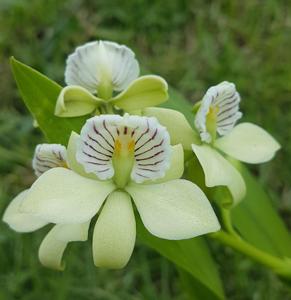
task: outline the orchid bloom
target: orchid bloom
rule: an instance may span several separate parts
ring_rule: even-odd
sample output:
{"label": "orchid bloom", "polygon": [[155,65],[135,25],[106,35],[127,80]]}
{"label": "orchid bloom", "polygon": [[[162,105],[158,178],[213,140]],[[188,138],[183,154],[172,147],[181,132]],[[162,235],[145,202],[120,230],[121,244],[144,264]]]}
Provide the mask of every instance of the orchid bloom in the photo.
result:
{"label": "orchid bloom", "polygon": [[[68,243],[72,241],[87,241],[89,222],[82,224],[57,224],[51,229],[42,242],[39,249],[39,258],[41,263],[46,266],[53,268],[60,269],[64,266],[61,265],[62,256]],[[11,202],[5,211],[3,217],[3,221],[7,223],[13,230],[24,233],[28,232],[32,232],[41,228],[49,224],[48,221],[32,214],[24,213],[21,208],[30,190],[25,190],[16,196]],[[50,169],[59,167],[68,168],[67,151],[65,147],[59,144],[41,144],[36,147],[32,163],[33,168],[37,177],[41,176]]]}
{"label": "orchid bloom", "polygon": [[185,150],[192,150],[198,159],[203,169],[205,176],[205,183],[207,187],[226,186],[232,197],[233,204],[237,203],[245,196],[246,188],[243,178],[239,172],[222,154],[224,154],[240,161],[253,164],[266,162],[272,159],[280,146],[274,138],[262,128],[252,123],[242,123],[236,126],[236,122],[241,118],[242,114],[239,110],[240,97],[233,83],[227,82],[223,82],[208,89],[199,105],[195,117],[194,125],[196,130],[193,130],[182,114],[174,110],[157,108],[147,108],[143,110],[144,115],[156,117],[160,123],[167,127],[171,137],[172,144],[181,143]]}
{"label": "orchid bloom", "polygon": [[[67,150],[67,166],[53,168],[45,172],[36,180],[19,205],[18,211],[24,216],[31,216],[43,222],[58,224],[48,234],[40,248],[42,263],[52,268],[63,269],[62,256],[65,248],[63,243],[87,239],[89,223],[95,215],[99,214],[93,231],[93,258],[96,266],[112,268],[121,268],[126,265],[133,251],[136,235],[136,225],[132,200],[135,205],[145,227],[155,236],[171,240],[186,239],[219,230],[220,226],[210,203],[199,187],[189,181],[179,179],[183,173],[183,149],[181,145],[171,146],[169,135],[165,127],[161,126],[155,118],[135,116],[103,115],[88,119],[80,134],[72,133]],[[38,170],[42,172],[45,162],[40,160],[41,166]],[[6,215],[5,221],[10,223]]]}
{"label": "orchid bloom", "polygon": [[65,80],[68,86],[63,88],[57,100],[55,111],[55,115],[62,117],[75,117],[89,114],[112,113],[116,109],[121,109],[128,112],[134,111],[149,106],[155,106],[167,100],[168,96],[167,92],[168,88],[166,81],[161,77],[153,75],[149,75],[138,77],[140,72],[138,63],[133,52],[127,47],[113,42],[105,41],[96,41],[87,43],[77,48],[73,54],[69,55],[67,62],[65,73]]}

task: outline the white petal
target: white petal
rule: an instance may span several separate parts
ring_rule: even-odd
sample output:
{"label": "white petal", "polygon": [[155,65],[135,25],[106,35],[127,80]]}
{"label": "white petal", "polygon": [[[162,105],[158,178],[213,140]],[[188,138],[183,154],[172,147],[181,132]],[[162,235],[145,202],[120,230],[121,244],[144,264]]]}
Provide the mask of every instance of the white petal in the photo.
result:
{"label": "white petal", "polygon": [[196,138],[194,130],[191,127],[183,114],[177,111],[172,109],[151,107],[143,109],[143,115],[150,117],[156,117],[160,124],[166,127],[170,135],[171,143],[173,145],[178,144],[182,144],[183,148],[187,150],[191,150],[191,144],[195,142]]}
{"label": "white petal", "polygon": [[241,123],[234,128],[229,134],[219,139],[215,142],[215,146],[227,154],[235,158],[244,162],[251,163],[260,163],[268,161],[273,158],[275,154],[280,148],[279,144],[270,134],[260,127],[254,124],[248,123]]}
{"label": "white petal", "polygon": [[202,100],[201,105],[195,117],[195,126],[200,133],[201,139],[203,141],[209,143],[211,142],[211,136],[207,129],[207,116],[211,109],[217,110],[216,117],[217,132],[221,135],[227,134],[234,126],[237,120],[241,118],[242,114],[239,110],[240,97],[233,83],[227,82],[226,81],[219,84],[208,89]]}
{"label": "white petal", "polygon": [[11,202],[8,206],[4,213],[3,217],[3,221],[9,225],[13,230],[20,232],[31,232],[36,230],[48,224],[47,221],[45,221],[39,218],[27,213],[22,213],[19,209],[26,197],[28,190],[25,190],[16,196]]}
{"label": "white petal", "polygon": [[205,176],[205,180],[206,186],[210,187],[219,186],[226,186],[229,190],[233,197],[234,204],[241,200],[245,196],[246,190],[245,183],[241,175],[223,156],[219,154],[217,150],[213,149],[209,146],[205,145],[200,146],[192,144],[193,150],[197,157],[203,169]]}
{"label": "white petal", "polygon": [[83,177],[70,170],[62,168],[55,168],[48,171],[36,180],[29,191],[26,199],[21,207],[21,211],[30,213],[36,216],[53,223],[82,223],[87,221],[93,217],[98,211],[105,199],[111,191],[115,189],[115,186],[109,182],[101,182]]}
{"label": "white petal", "polygon": [[165,127],[161,126],[155,118],[133,116],[129,116],[129,121],[131,128],[135,128],[132,136],[135,142],[134,154],[135,158],[135,162],[131,174],[131,179],[137,183],[141,183],[147,180],[153,180],[164,177],[167,170],[169,169],[170,165],[171,154],[170,139],[169,135]]}
{"label": "white petal", "polygon": [[142,220],[145,226],[152,234],[161,238],[175,240],[191,238],[200,235],[219,230],[220,226],[213,210],[208,200],[203,192],[194,184],[189,181],[181,180],[173,180],[165,183],[149,185],[131,185],[126,188],[132,197],[136,205]]}
{"label": "white petal", "polygon": [[155,118],[125,115],[124,117],[117,115],[102,115],[88,119],[81,131],[81,138],[77,153],[77,161],[84,166],[85,172],[96,174],[100,180],[108,179],[114,177],[114,168],[112,162],[113,155],[119,151],[116,145],[120,145],[125,152],[133,151],[134,157],[133,167],[131,173],[131,179],[139,183],[148,180],[152,180],[163,177],[170,164],[170,153],[171,151],[169,135],[164,127],[159,124]]}
{"label": "white petal", "polygon": [[123,268],[129,260],[134,248],[136,233],[136,224],[130,197],[126,192],[117,191],[112,193],[111,193],[106,202],[96,223],[93,236],[93,256],[95,265],[99,267],[113,268],[116,269]]}
{"label": "white petal", "polygon": [[64,263],[62,263],[62,257],[68,243],[74,241],[86,241],[88,236],[88,230],[90,222],[78,224],[59,224],[54,226],[49,232],[43,240],[40,246],[39,251],[39,259],[41,263],[45,266],[53,269],[62,270],[65,268]]}
{"label": "white petal", "polygon": [[170,147],[172,148],[171,155],[170,168],[165,172],[165,176],[160,178],[153,181],[146,181],[145,184],[149,184],[166,182],[172,180],[181,178],[183,174],[184,170],[184,153],[183,148],[181,144],[173,146]]}
{"label": "white petal", "polygon": [[36,147],[32,163],[32,165],[36,175],[39,176],[48,170],[52,168],[59,167],[66,167],[67,163],[67,158],[66,149],[63,145],[57,144],[40,144]]}
{"label": "white petal", "polygon": [[114,169],[112,163],[112,158],[115,147],[115,141],[118,134],[117,130],[123,122],[123,118],[118,115],[101,115],[88,119],[82,129],[80,135],[80,142],[78,147],[76,156],[77,160],[84,168],[87,173],[92,173],[98,176],[99,179],[104,180],[112,178],[114,174]]}
{"label": "white petal", "polygon": [[67,153],[68,167],[80,175],[86,177],[93,179],[98,180],[98,178],[95,174],[86,172],[82,164],[79,163],[76,158],[77,148],[80,142],[80,135],[75,132],[72,132],[68,143],[67,149]]}
{"label": "white petal", "polygon": [[113,42],[103,41],[97,41],[95,42],[91,42],[77,48],[74,53],[69,56],[67,61],[67,65],[65,73],[65,80],[68,85],[78,85],[83,87],[92,93],[96,92],[98,85],[104,81],[108,81],[112,84],[114,91],[120,91],[125,89],[130,83],[132,81],[138,77],[139,73],[139,66],[134,54],[130,49],[125,46]]}

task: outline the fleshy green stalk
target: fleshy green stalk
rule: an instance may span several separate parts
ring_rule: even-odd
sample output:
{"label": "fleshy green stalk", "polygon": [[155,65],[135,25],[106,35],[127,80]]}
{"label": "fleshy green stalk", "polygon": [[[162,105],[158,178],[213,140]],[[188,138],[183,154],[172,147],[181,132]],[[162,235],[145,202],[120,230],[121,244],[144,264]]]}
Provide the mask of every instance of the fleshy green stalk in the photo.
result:
{"label": "fleshy green stalk", "polygon": [[234,235],[223,230],[215,233],[210,234],[209,236],[234,249],[260,263],[270,268],[276,273],[281,276],[287,278],[291,278],[291,259],[285,258],[279,258],[269,254],[255,247],[244,240]]}

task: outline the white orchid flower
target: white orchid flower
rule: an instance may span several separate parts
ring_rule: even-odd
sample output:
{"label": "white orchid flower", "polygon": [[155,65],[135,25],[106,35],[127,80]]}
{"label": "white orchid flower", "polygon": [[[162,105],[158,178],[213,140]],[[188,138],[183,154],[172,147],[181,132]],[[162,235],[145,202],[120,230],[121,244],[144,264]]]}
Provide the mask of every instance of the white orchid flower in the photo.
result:
{"label": "white orchid flower", "polygon": [[279,143],[268,133],[263,129],[258,126],[251,123],[243,123],[236,125],[237,120],[241,118],[242,114],[239,110],[240,97],[233,83],[227,82],[223,82],[208,89],[199,105],[195,118],[194,124],[197,131],[193,130],[181,113],[170,109],[150,108],[144,109],[143,114],[147,116],[154,116],[167,128],[170,134],[172,144],[181,143],[186,150],[193,150],[204,170],[206,187],[226,186],[232,195],[233,204],[237,203],[245,196],[246,188],[244,181],[241,175],[238,171],[221,153],[225,154],[240,161],[253,164],[266,162],[272,159],[277,151],[280,147]]}
{"label": "white orchid flower", "polygon": [[[213,210],[208,200],[202,191],[194,184],[189,181],[179,179],[183,173],[183,150],[181,145],[170,146],[169,135],[166,129],[153,118],[135,116],[101,115],[89,119],[81,130],[81,134],[72,133],[67,150],[67,162],[70,169],[61,167],[50,169],[39,177],[26,194],[21,206],[21,211],[47,222],[59,224],[47,236],[41,247],[41,256],[46,265],[56,268],[61,268],[61,258],[64,250],[61,243],[60,248],[53,246],[56,241],[71,241],[87,237],[88,225],[94,216],[99,213],[93,235],[93,258],[96,266],[112,268],[121,268],[126,265],[133,251],[136,235],[136,226],[132,201],[135,205],[143,223],[148,230],[157,237],[174,240],[190,238],[210,232],[219,230],[220,226]],[[70,231],[73,223],[74,229]]]}
{"label": "white orchid flower", "polygon": [[[88,235],[89,221],[81,224],[57,224],[51,229],[42,242],[39,249],[39,258],[41,263],[46,266],[57,269],[63,269],[62,256],[69,242],[74,241],[86,241]],[[11,202],[5,211],[3,217],[3,221],[7,223],[12,229],[18,232],[32,232],[41,228],[49,224],[49,222],[32,214],[22,212],[21,208],[30,190],[25,190],[16,196]],[[59,144],[39,144],[36,148],[32,163],[35,173],[38,177],[52,168],[63,167],[67,167],[67,152],[65,147]]]}
{"label": "white orchid flower", "polygon": [[127,111],[134,111],[149,106],[155,106],[167,100],[168,96],[167,92],[168,88],[166,81],[161,77],[153,75],[149,75],[138,77],[140,72],[138,63],[133,52],[127,47],[113,42],[105,41],[96,41],[88,43],[76,48],[75,52],[68,57],[65,73],[65,80],[68,86],[62,89],[56,103],[55,114],[60,117],[73,117],[85,115],[93,113],[97,115],[101,113],[112,113],[115,108]]}

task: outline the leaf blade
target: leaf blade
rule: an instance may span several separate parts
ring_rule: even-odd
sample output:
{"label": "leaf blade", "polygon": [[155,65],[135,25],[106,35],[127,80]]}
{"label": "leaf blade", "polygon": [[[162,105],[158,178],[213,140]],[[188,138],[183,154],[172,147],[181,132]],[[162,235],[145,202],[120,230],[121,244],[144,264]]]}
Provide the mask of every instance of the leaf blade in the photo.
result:
{"label": "leaf blade", "polygon": [[69,137],[72,130],[78,132],[85,121],[87,117],[81,117],[69,119],[67,118],[60,119],[54,115],[55,105],[58,96],[61,90],[61,86],[56,83],[32,68],[18,61],[12,57],[10,61],[14,77],[21,95],[25,104],[35,119],[36,119],[39,126],[47,138],[49,142],[56,143],[60,143],[66,145]]}

